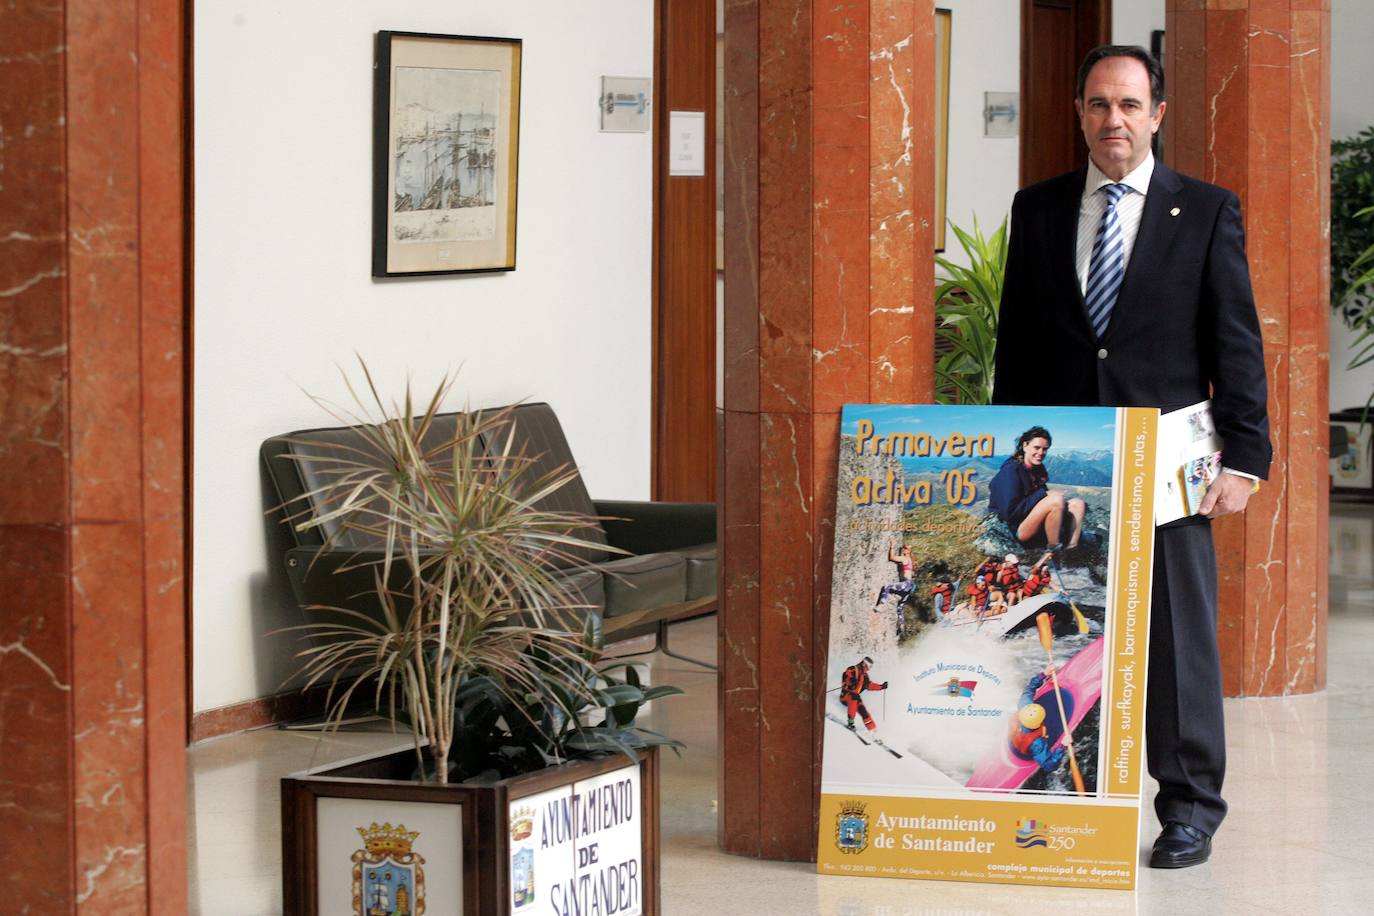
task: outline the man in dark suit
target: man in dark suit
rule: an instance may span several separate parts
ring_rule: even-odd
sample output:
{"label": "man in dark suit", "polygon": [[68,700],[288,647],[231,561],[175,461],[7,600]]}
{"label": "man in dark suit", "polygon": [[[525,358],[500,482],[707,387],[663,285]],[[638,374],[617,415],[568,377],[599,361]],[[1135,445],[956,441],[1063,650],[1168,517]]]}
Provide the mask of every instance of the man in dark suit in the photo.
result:
{"label": "man in dark suit", "polygon": [[1090,52],[1079,71],[1076,105],[1090,160],[1087,168],[1028,187],[1015,197],[997,346],[994,402],[1007,404],[1153,406],[1167,412],[1212,397],[1214,422],[1224,441],[1223,472],[1209,488],[1199,516],[1161,527],[1156,534],[1151,616],[1147,714],[1147,762],[1160,786],[1155,809],[1164,828],[1154,845],[1150,865],[1175,868],[1204,862],[1227,807],[1221,796],[1225,762],[1220,664],[1216,640],[1217,580],[1209,518],[1241,511],[1271,462],[1262,343],[1249,277],[1238,198],[1229,191],[1177,174],[1154,160],[1150,143],[1165,114],[1162,70],[1142,47],[1106,46]]}

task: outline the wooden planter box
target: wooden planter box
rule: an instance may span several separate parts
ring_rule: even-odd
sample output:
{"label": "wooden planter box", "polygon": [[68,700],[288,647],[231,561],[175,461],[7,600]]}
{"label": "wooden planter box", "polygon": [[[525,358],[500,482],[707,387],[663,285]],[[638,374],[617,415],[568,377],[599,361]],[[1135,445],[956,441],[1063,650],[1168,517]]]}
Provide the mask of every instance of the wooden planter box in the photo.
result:
{"label": "wooden planter box", "polygon": [[415,768],[414,750],[354,760],[285,777],[281,781],[284,912],[289,916],[423,916],[475,916],[597,912],[622,916],[657,916],[661,911],[659,880],[659,762],[656,748],[643,751],[637,766],[622,755],[580,761],[482,786],[417,783],[404,778]]}

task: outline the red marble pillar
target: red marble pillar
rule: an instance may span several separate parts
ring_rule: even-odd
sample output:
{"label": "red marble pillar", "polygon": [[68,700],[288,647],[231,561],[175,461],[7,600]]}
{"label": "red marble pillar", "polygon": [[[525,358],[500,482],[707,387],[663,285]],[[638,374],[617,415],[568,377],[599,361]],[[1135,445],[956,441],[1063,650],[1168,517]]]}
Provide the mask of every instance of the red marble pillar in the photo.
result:
{"label": "red marble pillar", "polygon": [[4,137],[0,191],[0,554],[5,586],[0,592],[0,806],[8,811],[2,858],[42,864],[43,879],[22,882],[35,912],[185,912],[186,908],[183,539],[183,85],[181,4],[173,0],[21,4],[5,13],[0,43],[0,136]]}
{"label": "red marble pillar", "polygon": [[726,169],[725,414],[722,452],[721,773],[721,844],[731,852],[802,861],[814,856],[820,732],[815,726],[826,687],[812,676],[825,665],[839,416],[843,403],[927,401],[933,384],[933,148],[933,4],[927,0],[841,0],[823,5],[795,0],[726,0]]}
{"label": "red marble pillar", "polygon": [[1275,461],[1269,480],[1242,517],[1226,519],[1214,526],[1220,563],[1222,600],[1219,627],[1226,692],[1230,695],[1270,695],[1316,691],[1325,685],[1327,518],[1327,307],[1328,291],[1330,0],[1169,0],[1167,9],[1168,161],[1182,172],[1234,189],[1242,201],[1253,283],[1265,343]]}

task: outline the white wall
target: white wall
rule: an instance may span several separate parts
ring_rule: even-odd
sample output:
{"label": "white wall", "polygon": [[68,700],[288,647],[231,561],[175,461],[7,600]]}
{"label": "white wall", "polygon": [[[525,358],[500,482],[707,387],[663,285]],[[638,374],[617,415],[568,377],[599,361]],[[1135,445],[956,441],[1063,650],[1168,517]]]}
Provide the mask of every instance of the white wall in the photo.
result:
{"label": "white wall", "polygon": [[[1020,92],[1020,29],[1019,4],[998,0],[940,0],[939,7],[952,10],[952,47],[950,81],[949,158],[947,217],[960,227],[971,228],[975,213],[985,232],[992,232],[1008,212],[1019,183],[1019,139],[983,137],[984,91]],[[1133,0],[1114,4],[1112,42],[1149,47],[1151,31],[1165,28],[1165,0]],[[948,233],[945,257],[962,265],[968,262],[952,233]]]}
{"label": "white wall", "polygon": [[[292,0],[200,0],[195,7],[195,106],[194,705],[198,712],[277,692],[290,670],[290,637],[265,635],[297,620],[277,556],[268,556],[257,450],[263,438],[289,430],[332,423],[301,391],[345,399],[336,366],[351,366],[358,351],[387,389],[398,395],[408,376],[424,392],[445,372],[460,368],[454,405],[492,406],[523,398],[549,401],[558,412],[591,492],[598,497],[647,498],[649,483],[651,194],[651,135],[598,133],[596,108],[600,74],[651,76],[653,5],[642,0],[599,0],[593,16],[581,5],[529,0],[433,2],[429,0]],[[523,38],[517,269],[512,273],[381,281],[370,280],[373,43],[378,29]]]}
{"label": "white wall", "polygon": [[[951,40],[947,206],[946,218],[962,228],[971,229],[975,213],[986,235],[991,233],[1010,212],[1011,201],[1019,186],[1019,139],[983,137],[984,92],[1020,92],[1020,32],[1019,5],[1000,0],[941,0],[938,6],[951,10]],[[969,262],[947,225],[945,258],[965,266]]]}
{"label": "white wall", "polygon": [[[962,228],[972,229],[975,214],[986,235],[991,233],[1009,213],[1012,199],[1019,186],[1019,138],[985,138],[983,123],[984,92],[1020,92],[1020,5],[1006,0],[941,0],[938,7],[951,10],[950,102],[946,218]],[[1113,12],[1113,42],[1149,46],[1151,30],[1164,28],[1165,0],[1133,0],[1116,3]],[[947,230],[944,257],[964,266],[969,262],[953,233]]]}
{"label": "white wall", "polygon": [[[1332,0],[1331,55],[1332,89],[1331,114],[1332,139],[1346,138],[1374,124],[1374,95],[1369,88],[1374,69],[1370,62],[1370,49],[1374,44],[1374,5],[1367,0]],[[1363,405],[1374,388],[1374,363],[1353,371],[1345,369],[1351,357],[1350,345],[1355,335],[1333,314],[1330,325],[1330,404],[1333,410]]]}
{"label": "white wall", "polygon": [[[1112,6],[1112,43],[1120,45],[1137,45],[1149,50],[1151,46],[1151,33],[1156,30],[1165,30],[1166,5],[1164,0],[1117,0]],[[1168,51],[1166,35],[1166,57]]]}

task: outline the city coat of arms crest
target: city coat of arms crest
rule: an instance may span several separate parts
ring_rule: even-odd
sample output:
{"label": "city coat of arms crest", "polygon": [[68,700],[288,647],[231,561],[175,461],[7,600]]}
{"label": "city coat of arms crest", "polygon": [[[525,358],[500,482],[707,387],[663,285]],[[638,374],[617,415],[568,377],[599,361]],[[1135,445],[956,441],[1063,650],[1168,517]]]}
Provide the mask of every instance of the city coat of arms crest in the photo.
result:
{"label": "city coat of arms crest", "polygon": [[412,848],[419,832],[407,831],[403,823],[393,827],[389,822],[379,826],[374,822],[367,828],[356,828],[363,839],[364,847],[352,853],[352,899],[354,916],[421,916],[425,911],[424,858]]}

